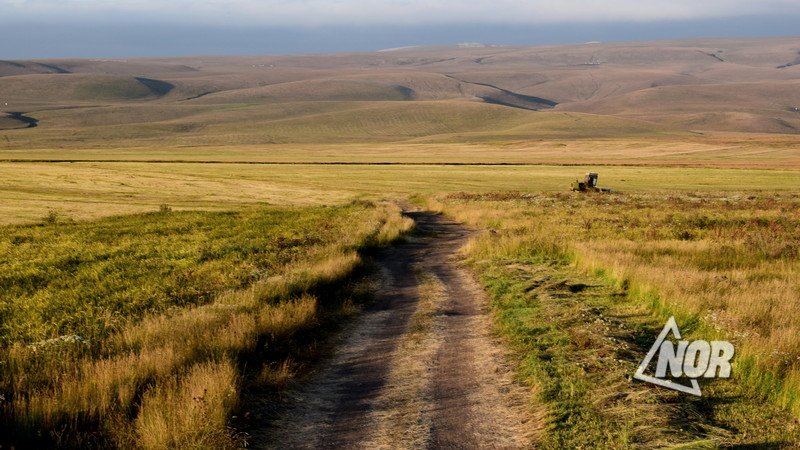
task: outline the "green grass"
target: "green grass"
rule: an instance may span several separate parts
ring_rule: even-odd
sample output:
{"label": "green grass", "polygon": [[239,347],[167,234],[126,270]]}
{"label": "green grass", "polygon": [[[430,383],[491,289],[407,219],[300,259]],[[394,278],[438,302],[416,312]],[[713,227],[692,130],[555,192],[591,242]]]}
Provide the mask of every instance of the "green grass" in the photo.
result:
{"label": "green grass", "polygon": [[[539,112],[461,100],[423,101],[311,101],[252,103],[252,98],[215,105],[195,102],[178,103],[172,102],[143,103],[131,101],[102,106],[86,105],[77,115],[74,110],[49,109],[38,107],[34,116],[40,120],[38,128],[25,133],[0,130],[0,140],[5,148],[22,150],[63,148],[78,151],[88,148],[172,147],[178,149],[188,147],[298,144],[378,144],[382,143],[481,144],[498,142],[573,139],[661,139],[686,140],[691,134],[666,130],[656,123],[598,115],[567,112]],[[118,84],[126,80],[109,80],[93,91],[99,95],[134,95]]]}
{"label": "green grass", "polygon": [[45,75],[16,76],[4,77],[0,81],[0,96],[12,104],[45,103],[74,102],[79,104],[83,102],[110,101],[124,101],[139,100],[153,96],[153,91],[133,77],[121,76],[84,74],[49,74]]}
{"label": "green grass", "polygon": [[716,448],[734,445],[767,445],[792,446],[800,444],[800,435],[791,415],[777,406],[764,403],[761,396],[753,393],[745,385],[726,382],[703,383],[704,397],[697,399],[632,381],[630,377],[662,326],[661,320],[625,291],[594,277],[582,275],[567,265],[563,259],[551,259],[552,255],[534,253],[527,256],[518,255],[511,260],[495,259],[478,264],[483,280],[490,294],[498,328],[515,351],[520,376],[533,386],[538,400],[548,408],[548,424],[538,443],[540,448]]}
{"label": "green grass", "polygon": [[183,307],[210,302],[222,290],[240,288],[278,272],[285,265],[313,253],[315,249],[337,239],[339,230],[327,223],[352,220],[362,212],[362,208],[351,206],[310,209],[281,209],[255,206],[246,210],[234,212],[169,212],[108,218],[97,222],[61,223],[28,226],[6,227],[2,230],[0,273],[0,346],[16,342],[33,342],[68,334],[78,334],[93,342],[99,341],[145,314],[157,313],[171,307]]}
{"label": "green grass", "polygon": [[361,266],[360,252],[392,242],[411,225],[395,205],[358,202],[333,207],[297,208],[258,206],[230,212],[172,212],[165,206],[162,212],[75,223],[61,221],[54,215],[46,224],[4,227],[0,244],[4,274],[0,287],[3,324],[0,348],[0,445],[91,447],[175,446],[232,448],[244,445],[229,426],[237,407],[241,388],[263,390],[262,398],[274,400],[287,383],[306,371],[306,364],[316,358],[321,341],[341,320],[354,314],[368,289],[351,280]]}
{"label": "green grass", "polygon": [[[739,196],[706,193],[598,195],[584,194],[453,193],[429,204],[469,224],[494,230],[471,244],[466,250],[493,295],[499,328],[518,350],[521,372],[551,411],[552,428],[545,436],[546,447],[560,448],[610,442],[609,448],[634,447],[653,438],[648,448],[700,440],[722,445],[799,445],[800,431],[797,426],[798,355],[796,286],[800,269],[796,235],[800,227],[797,194],[768,192]],[[630,378],[668,316],[677,316],[682,332],[691,338],[731,340],[735,344],[734,379],[703,384],[703,400],[663,396],[659,388],[633,383]]]}

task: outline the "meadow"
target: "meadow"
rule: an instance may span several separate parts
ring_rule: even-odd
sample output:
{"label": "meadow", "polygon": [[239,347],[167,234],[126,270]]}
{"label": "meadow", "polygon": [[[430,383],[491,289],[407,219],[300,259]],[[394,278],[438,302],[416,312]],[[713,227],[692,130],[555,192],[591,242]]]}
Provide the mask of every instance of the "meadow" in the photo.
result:
{"label": "meadow", "polygon": [[[36,185],[51,204],[33,207],[29,197],[10,204],[22,224],[4,226],[6,263],[3,337],[11,376],[5,390],[6,425],[18,433],[43,425],[72,431],[50,438],[58,442],[103,442],[150,447],[190,443],[236,445],[236,433],[229,428],[242,388],[276,390],[301,374],[314,353],[297,333],[329,327],[354,313],[346,298],[368,299],[365,288],[329,293],[323,302],[313,287],[320,280],[346,280],[359,263],[353,249],[368,247],[387,220],[380,242],[387,242],[410,225],[380,199],[411,200],[484,231],[463,253],[494,298],[497,327],[520,357],[519,374],[534,389],[533,404],[549,405],[551,429],[542,445],[556,448],[608,440],[620,446],[747,443],[753,434],[763,434],[767,442],[796,442],[791,417],[797,414],[798,346],[793,318],[798,281],[798,196],[791,190],[797,173],[790,170],[600,166],[601,184],[623,189],[619,193],[598,195],[564,192],[583,166],[377,165],[282,165],[103,162],[63,164],[5,163],[19,192]],[[737,347],[735,385],[712,384],[711,399],[733,398],[729,405],[686,402],[626,381],[640,353],[606,341],[609,329],[585,326],[586,315],[608,321],[635,334],[616,338],[645,345],[668,315],[675,314],[692,334],[732,339]],[[713,422],[722,430],[747,430],[743,435],[690,428],[672,436],[673,418],[685,415],[726,417]],[[599,286],[597,294],[587,290],[570,308],[543,300],[571,285]],[[536,308],[526,301],[537,276],[556,284]],[[208,395],[210,404],[195,411],[198,386],[229,386]],[[53,379],[31,375],[65,372],[64,351],[74,374]],[[119,435],[107,420],[124,423],[135,432]],[[253,349],[265,342],[278,350],[254,357]],[[577,360],[542,355],[570,355],[576,347],[585,351]],[[258,371],[242,371],[240,362],[256,360]],[[82,199],[68,187],[77,184],[84,190]],[[257,204],[265,199],[292,207]],[[605,388],[593,391],[587,377]],[[664,417],[658,405],[672,405]],[[627,400],[614,403],[622,391]],[[343,227],[356,225],[355,235]]]}
{"label": "meadow", "polygon": [[[482,194],[455,193],[428,200],[426,204],[486,232],[463,251],[492,294],[499,330],[518,351],[520,373],[538,388],[538,396],[551,410],[550,433],[545,434],[544,447],[561,448],[602,442],[619,447],[688,445],[692,448],[737,445],[759,436],[759,445],[796,446],[800,440],[795,418],[800,411],[800,359],[797,321],[800,278],[800,250],[796,237],[800,227],[800,197],[793,193],[753,193],[733,195],[709,192],[696,193],[561,194],[499,192]],[[673,314],[688,335],[731,340],[736,346],[733,384],[713,383],[698,402],[679,401],[662,392],[658,397],[627,380],[653,337]],[[664,434],[665,420],[686,421],[686,417],[695,417],[681,426],[681,433]],[[712,417],[713,428],[693,429],[705,416]]]}
{"label": "meadow", "polygon": [[[748,436],[763,435],[766,442],[796,442],[797,347],[794,314],[798,270],[796,170],[652,166],[275,164],[107,162],[62,163],[20,162],[0,164],[4,180],[4,348],[7,373],[3,390],[5,427],[23,442],[38,428],[67,431],[45,437],[56,443],[153,447],[192,445],[235,446],[242,442],[235,419],[242,391],[265,390],[273,396],[305,374],[330,328],[352,316],[369,295],[369,287],[313,290],[320,280],[349,280],[360,263],[355,249],[368,247],[384,221],[391,225],[380,240],[386,243],[409,225],[385,199],[404,204],[410,199],[485,232],[464,253],[494,299],[497,327],[521,360],[518,375],[532,388],[531,407],[547,405],[551,425],[541,446],[556,448],[614,441],[618,447],[753,443]],[[675,314],[694,333],[732,339],[737,346],[736,383],[712,385],[709,399],[732,399],[728,404],[696,403],[657,392],[627,380],[644,348],[628,349],[614,342],[648,342],[668,314]],[[565,290],[575,303],[541,301],[561,294],[547,291],[534,309],[528,300],[536,276],[577,285],[604,286],[578,294]],[[567,193],[570,182],[589,169],[601,172],[601,184],[619,192],[601,195]],[[585,327],[585,317],[606,320],[634,333],[622,337],[601,326]],[[703,417],[715,430],[693,428],[678,417]],[[577,362],[568,356],[582,348]]]}
{"label": "meadow", "polygon": [[[797,183],[797,172],[793,170],[766,169],[691,168],[648,166],[566,166],[546,165],[500,166],[462,165],[412,165],[240,164],[153,163],[137,162],[67,163],[21,163],[0,163],[0,223],[10,224],[40,221],[51,209],[65,217],[81,220],[158,210],[160,204],[168,204],[176,210],[222,210],[262,202],[277,205],[309,206],[341,203],[356,199],[404,198],[414,194],[434,194],[438,192],[517,190],[524,192],[559,192],[569,188],[571,182],[589,170],[600,171],[600,184],[622,192],[693,191],[791,191]],[[342,154],[347,155],[347,147],[341,147]]]}
{"label": "meadow", "polygon": [[229,425],[242,388],[278,389],[302,369],[327,327],[355,311],[364,297],[357,286],[341,284],[362,266],[360,252],[391,242],[411,225],[394,205],[359,202],[330,207],[280,208],[257,205],[229,212],[175,212],[165,205],[157,212],[108,218],[92,222],[75,222],[53,214],[37,224],[2,227],[3,276],[0,283],[2,400],[3,441],[33,445],[146,447],[151,448],[194,446],[228,447],[242,445]]}
{"label": "meadow", "polygon": [[[391,239],[410,226],[386,200],[415,202],[484,231],[463,253],[493,298],[497,329],[519,357],[518,375],[532,388],[531,405],[547,406],[550,428],[541,446],[556,448],[614,441],[618,447],[690,445],[735,445],[763,435],[764,442],[796,443],[798,361],[795,316],[798,280],[798,197],[792,190],[798,174],[791,170],[614,166],[590,167],[601,172],[601,184],[621,191],[603,195],[570,193],[566,189],[588,166],[372,165],[293,164],[285,165],[116,162],[66,163],[6,163],[8,210],[4,231],[4,326],[6,381],[3,390],[6,429],[27,440],[36,428],[68,431],[47,437],[51,442],[149,447],[191,445],[235,446],[240,441],[232,421],[242,390],[277,392],[301,377],[327,329],[351,316],[369,296],[369,287],[314,290],[322,280],[348,280],[360,262],[356,250]],[[734,382],[711,384],[706,403],[689,401],[628,381],[646,345],[671,313],[678,317],[684,332],[733,340],[737,349]],[[680,421],[679,417],[704,417],[712,430]],[[596,287],[571,291],[570,285]]]}

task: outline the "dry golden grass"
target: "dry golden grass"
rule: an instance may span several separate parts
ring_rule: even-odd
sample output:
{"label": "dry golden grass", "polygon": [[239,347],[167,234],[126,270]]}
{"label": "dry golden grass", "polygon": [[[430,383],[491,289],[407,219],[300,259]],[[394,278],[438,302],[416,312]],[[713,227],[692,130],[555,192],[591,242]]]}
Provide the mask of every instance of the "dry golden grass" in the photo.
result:
{"label": "dry golden grass", "polygon": [[[139,445],[150,448],[199,447],[229,447],[239,444],[226,425],[237,398],[237,364],[257,354],[257,343],[280,343],[299,333],[313,333],[317,323],[324,319],[316,297],[311,292],[319,286],[331,285],[349,276],[360,263],[359,249],[388,243],[413,226],[394,204],[378,205],[359,222],[348,225],[344,238],[316,249],[247,288],[223,292],[210,304],[153,315],[130,325],[104,342],[98,355],[89,355],[68,345],[59,351],[37,351],[37,347],[17,344],[8,349],[3,370],[11,377],[10,391],[17,394],[2,404],[7,424],[20,440],[40,439],[61,445],[84,445],[89,442],[111,442],[124,447]],[[285,360],[277,370],[259,375],[257,382],[280,387],[291,375],[291,364]],[[345,301],[338,315],[352,309]],[[37,430],[47,431],[37,437]],[[128,432],[135,424],[135,433]]]}
{"label": "dry golden grass", "polygon": [[731,169],[615,166],[511,166],[367,165],[300,165],[97,163],[52,164],[40,163],[0,163],[0,223],[40,222],[53,209],[66,218],[89,219],[105,216],[158,210],[164,203],[175,209],[228,210],[236,206],[257,203],[300,205],[337,204],[356,198],[406,197],[411,194],[434,194],[440,192],[514,190],[526,192],[564,191],[578,175],[590,169],[601,172],[601,185],[624,191],[783,190],[795,190],[798,171],[788,170]]}
{"label": "dry golden grass", "polygon": [[512,136],[496,136],[491,140],[469,142],[469,136],[460,135],[449,142],[439,138],[437,143],[424,140],[386,143],[377,142],[363,143],[331,144],[207,145],[184,147],[165,145],[143,145],[139,142],[128,148],[116,140],[97,143],[102,145],[89,147],[85,145],[73,149],[55,148],[2,148],[0,159],[26,160],[157,161],[285,162],[412,163],[477,163],[578,164],[617,164],[752,168],[799,169],[798,141],[794,136],[734,133],[703,133],[659,137],[653,136],[639,137],[597,138],[519,139]]}
{"label": "dry golden grass", "polygon": [[796,194],[725,195],[717,194],[672,195],[642,194],[621,195],[541,194],[500,193],[480,195],[455,195],[428,202],[431,208],[441,210],[467,223],[497,231],[471,243],[467,251],[473,259],[524,259],[536,254],[566,257],[582,270],[599,275],[627,289],[629,294],[664,315],[674,314],[684,322],[701,322],[705,334],[731,339],[738,346],[734,371],[741,382],[749,383],[765,397],[799,415],[800,369],[800,331],[794,318],[799,314],[797,301],[800,282],[800,252],[795,236],[800,228],[799,200]]}
{"label": "dry golden grass", "polygon": [[237,448],[236,443],[231,438],[227,425],[230,413],[234,410],[238,396],[237,370],[229,361],[219,363],[204,363],[193,366],[182,376],[169,379],[145,392],[135,425],[138,446],[148,449],[181,448]]}
{"label": "dry golden grass", "polygon": [[[795,318],[798,313],[798,293],[796,286],[800,285],[800,263],[796,256],[769,258],[737,267],[736,255],[745,255],[753,251],[743,243],[736,242],[723,247],[721,267],[696,262],[709,255],[720,254],[719,240],[695,242],[649,242],[645,244],[625,241],[578,244],[574,249],[577,265],[591,271],[603,270],[616,280],[634,280],[633,288],[645,296],[654,291],[664,300],[664,308],[700,316],[714,332],[737,341],[738,367],[743,378],[758,384],[775,401],[800,413],[797,395],[800,390],[800,335]],[[753,367],[768,371],[769,376],[775,376],[779,380],[757,380],[764,375],[753,371]]]}

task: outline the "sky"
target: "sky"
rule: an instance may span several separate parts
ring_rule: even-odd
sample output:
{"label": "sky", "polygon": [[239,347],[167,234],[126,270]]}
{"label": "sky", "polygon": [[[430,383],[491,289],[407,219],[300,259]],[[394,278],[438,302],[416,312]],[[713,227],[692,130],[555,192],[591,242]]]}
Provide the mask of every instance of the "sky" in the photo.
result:
{"label": "sky", "polygon": [[0,42],[0,59],[59,57],[108,57],[316,53],[344,51],[369,51],[400,46],[476,42],[517,45],[712,37],[791,36],[800,34],[800,0],[428,0],[0,0],[0,23],[4,37]]}

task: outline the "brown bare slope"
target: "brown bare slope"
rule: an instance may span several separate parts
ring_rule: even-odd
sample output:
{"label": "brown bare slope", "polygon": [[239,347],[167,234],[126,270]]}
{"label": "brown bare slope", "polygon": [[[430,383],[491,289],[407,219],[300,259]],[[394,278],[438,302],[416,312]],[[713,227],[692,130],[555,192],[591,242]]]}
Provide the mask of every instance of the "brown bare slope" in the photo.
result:
{"label": "brown bare slope", "polygon": [[[177,145],[226,142],[252,144],[361,141],[377,136],[386,141],[424,138],[472,141],[478,131],[482,141],[514,139],[587,138],[604,129],[602,136],[640,134],[644,128],[650,132],[739,132],[795,135],[800,133],[800,64],[795,64],[800,50],[800,38],[724,39],[527,47],[494,46],[466,48],[455,46],[421,47],[369,53],[349,53],[325,55],[179,58],[165,59],[0,61],[0,112],[26,111],[42,118],[40,127],[23,131],[10,130],[0,137],[9,147],[42,148],[70,144],[62,138],[71,135],[83,146],[107,146],[109,142],[147,139]],[[589,113],[598,120],[554,121],[562,130],[554,134],[536,125],[561,116],[527,115],[524,121],[482,121],[482,117],[519,116],[515,113],[497,113],[499,105],[502,109]],[[428,111],[414,119],[408,132],[408,102],[427,102],[417,109]],[[442,107],[430,107],[429,102],[442,102]]]}

